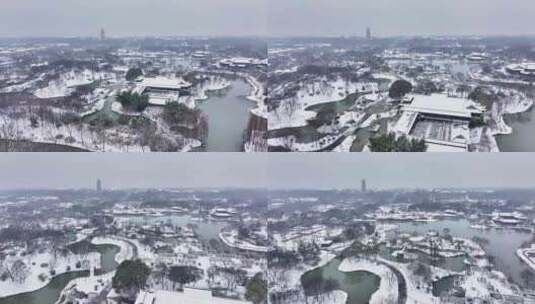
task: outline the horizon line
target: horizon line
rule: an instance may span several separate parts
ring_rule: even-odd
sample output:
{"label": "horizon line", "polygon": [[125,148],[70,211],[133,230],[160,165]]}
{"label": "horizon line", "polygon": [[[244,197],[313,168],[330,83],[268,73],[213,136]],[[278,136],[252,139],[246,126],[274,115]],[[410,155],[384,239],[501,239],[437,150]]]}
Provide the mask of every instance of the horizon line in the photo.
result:
{"label": "horizon line", "polygon": [[[125,35],[107,36],[105,40],[111,40],[149,38],[197,39],[240,38],[286,39],[301,39],[305,38],[322,39],[345,39],[352,38],[369,39],[364,35],[356,34],[324,35],[296,34],[286,35],[266,34],[244,35],[222,34],[183,34],[179,35],[171,34],[151,34],[135,35]],[[415,34],[393,35],[373,35],[371,40],[377,39],[414,38],[535,38],[535,33],[524,34]],[[63,36],[57,35],[42,35],[38,36],[26,35],[18,35],[16,36],[0,36],[0,40],[17,39],[83,39],[102,40],[96,35],[67,35]]]}
{"label": "horizon line", "polygon": [[[112,187],[107,188],[103,186],[103,191],[119,191],[142,190],[159,190],[163,191],[176,190],[194,190],[198,191],[213,190],[247,190],[280,191],[318,191],[322,192],[335,191],[354,191],[361,192],[360,187],[350,188],[344,187],[340,188],[332,187],[321,188],[289,187],[248,187],[226,186],[205,186],[207,187],[199,186],[197,187],[126,187],[122,188]],[[401,191],[403,190],[422,191],[451,190],[531,190],[535,190],[535,186],[473,186],[469,187],[449,186],[424,187],[410,186],[405,187],[394,187],[390,188],[376,187],[368,188],[367,192]],[[12,188],[0,189],[0,192],[31,191],[77,191],[88,190],[97,191],[92,187],[37,187],[35,188]]]}

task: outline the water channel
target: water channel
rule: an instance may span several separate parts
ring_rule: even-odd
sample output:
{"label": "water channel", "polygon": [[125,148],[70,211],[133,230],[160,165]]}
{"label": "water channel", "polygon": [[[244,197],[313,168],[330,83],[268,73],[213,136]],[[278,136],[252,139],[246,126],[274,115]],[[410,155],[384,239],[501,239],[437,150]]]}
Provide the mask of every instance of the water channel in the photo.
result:
{"label": "water channel", "polygon": [[244,132],[246,131],[251,109],[255,107],[255,103],[245,98],[251,90],[250,85],[241,79],[232,80],[230,88],[214,93],[210,93],[208,99],[199,103],[199,109],[203,111],[208,117],[208,136],[205,150],[208,152],[241,152],[242,150]]}

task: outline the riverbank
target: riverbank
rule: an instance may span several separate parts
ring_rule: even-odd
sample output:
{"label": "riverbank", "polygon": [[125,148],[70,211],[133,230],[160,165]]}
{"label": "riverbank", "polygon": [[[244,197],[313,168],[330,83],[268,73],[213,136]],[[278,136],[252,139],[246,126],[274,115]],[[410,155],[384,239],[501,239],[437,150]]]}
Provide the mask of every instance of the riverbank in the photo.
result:
{"label": "riverbank", "polygon": [[500,152],[500,148],[497,141],[497,136],[506,136],[511,134],[515,131],[505,122],[505,116],[508,115],[523,113],[529,111],[533,105],[533,100],[528,100],[524,95],[515,95],[504,103],[494,103],[491,110],[491,117],[494,123],[483,129],[482,137],[487,135],[488,139],[481,149],[482,151],[495,152]]}
{"label": "riverbank", "polygon": [[249,95],[246,98],[254,102],[256,102],[257,106],[255,108],[251,109],[251,113],[262,118],[267,119],[268,115],[267,105],[265,103],[266,99],[266,95],[264,94],[265,88],[264,84],[249,74],[245,76],[246,81],[250,84],[252,88]]}
{"label": "riverbank", "polygon": [[516,252],[517,256],[533,270],[535,270],[535,261],[532,256],[535,256],[535,244],[532,244],[531,247],[525,248],[520,248],[516,250]]}

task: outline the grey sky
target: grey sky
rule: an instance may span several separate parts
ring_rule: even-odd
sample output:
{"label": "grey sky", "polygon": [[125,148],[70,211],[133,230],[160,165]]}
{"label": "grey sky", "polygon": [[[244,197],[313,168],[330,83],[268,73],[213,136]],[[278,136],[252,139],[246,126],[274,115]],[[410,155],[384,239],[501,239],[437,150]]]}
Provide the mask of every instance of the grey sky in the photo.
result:
{"label": "grey sky", "polygon": [[0,189],[43,188],[85,188],[94,187],[97,178],[101,178],[105,187],[110,188],[139,188],[240,187],[250,188],[255,187],[265,187],[267,180],[267,155],[256,155],[241,153],[152,153],[148,154],[126,153],[94,153],[89,154],[63,153],[0,153]]}
{"label": "grey sky", "polygon": [[193,35],[212,36],[235,36],[264,35],[266,28],[266,4],[268,0],[0,0],[0,36],[4,37],[23,36],[97,36],[100,28],[104,27],[111,36],[149,36],[160,35],[189,36]]}
{"label": "grey sky", "polygon": [[239,36],[244,35],[259,35],[284,36],[307,35],[321,36],[364,35],[366,26],[370,26],[374,34],[379,36],[410,35],[480,34],[485,35],[505,34],[510,35],[535,34],[533,15],[535,11],[535,1],[531,0],[2,0],[0,6],[0,37],[27,36],[97,36],[99,28],[104,27],[111,36],[175,35],[179,36],[202,35],[216,36],[225,35]]}
{"label": "grey sky", "polygon": [[168,153],[136,154],[96,153],[92,154],[64,153],[1,153],[0,158],[0,189],[27,188],[86,188],[94,186],[96,178],[101,177],[105,186],[110,188],[181,187],[249,187],[330,189],[335,188],[359,188],[361,178],[366,178],[370,187],[378,189],[395,188],[473,187],[535,187],[535,154],[530,153],[464,154],[385,154],[351,153],[282,154],[274,153],[200,153],[186,154]]}
{"label": "grey sky", "polygon": [[308,35],[317,36],[364,35],[366,26],[370,26],[374,34],[379,36],[416,35],[480,35],[512,35],[535,34],[535,25],[533,15],[535,11],[535,1],[531,0],[269,0],[268,19],[270,34],[276,36],[293,36]]}
{"label": "grey sky", "polygon": [[270,161],[269,178],[271,188],[283,188],[285,184],[295,188],[321,188],[330,189],[359,188],[361,178],[367,178],[369,188],[381,189],[400,188],[425,188],[442,187],[475,188],[485,187],[526,188],[535,188],[535,153],[527,153],[410,153],[322,153],[318,154],[294,154],[287,156],[272,157]]}

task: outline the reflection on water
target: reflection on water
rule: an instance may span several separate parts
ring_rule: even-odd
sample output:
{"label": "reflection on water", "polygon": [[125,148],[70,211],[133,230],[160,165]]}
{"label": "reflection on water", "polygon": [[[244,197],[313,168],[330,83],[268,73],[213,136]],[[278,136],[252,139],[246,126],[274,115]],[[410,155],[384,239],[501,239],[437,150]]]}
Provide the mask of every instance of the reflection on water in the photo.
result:
{"label": "reflection on water", "polygon": [[238,152],[242,151],[243,137],[250,116],[249,112],[256,104],[244,97],[249,94],[250,86],[242,80],[233,80],[230,88],[220,93],[210,94],[208,100],[201,102],[199,107],[204,113],[208,115],[208,136],[206,146],[206,151],[211,152]]}
{"label": "reflection on water", "polygon": [[336,290],[344,290],[348,295],[346,304],[364,304],[368,303],[373,293],[379,289],[380,278],[376,275],[366,271],[342,272],[338,270],[341,260],[337,258],[322,267],[307,272],[301,277],[301,281],[307,296],[312,296]]}
{"label": "reflection on water", "polygon": [[535,127],[535,113],[532,106],[532,108],[526,112],[522,113],[506,115],[504,117],[506,124],[513,128],[513,134],[499,135],[496,138],[500,151],[507,152],[535,152],[535,137],[534,133]]}

